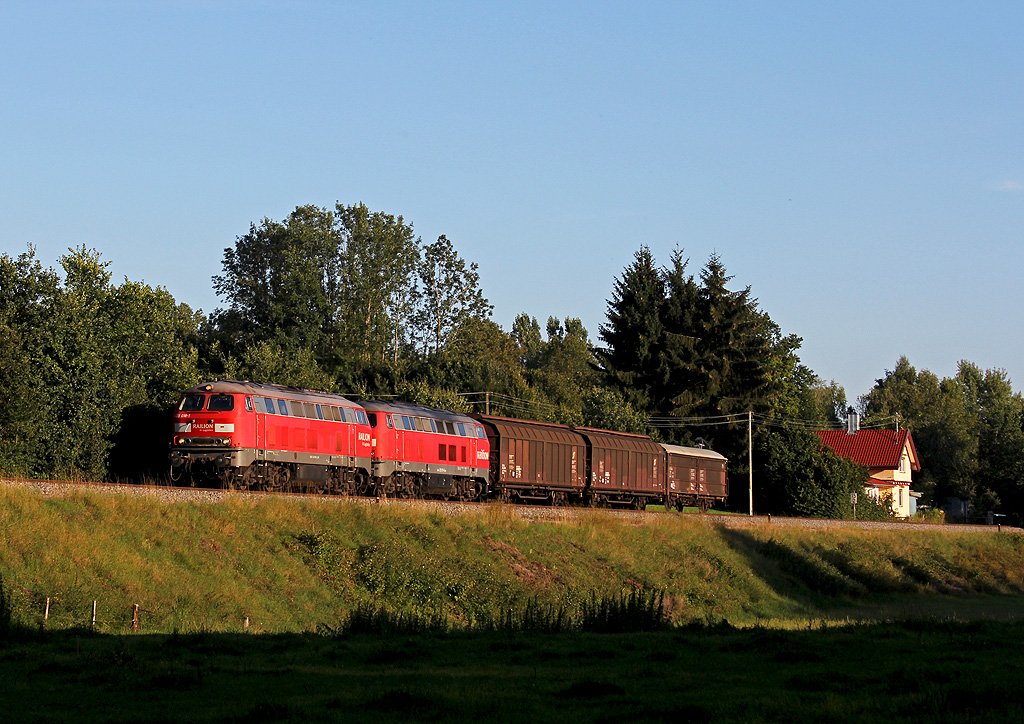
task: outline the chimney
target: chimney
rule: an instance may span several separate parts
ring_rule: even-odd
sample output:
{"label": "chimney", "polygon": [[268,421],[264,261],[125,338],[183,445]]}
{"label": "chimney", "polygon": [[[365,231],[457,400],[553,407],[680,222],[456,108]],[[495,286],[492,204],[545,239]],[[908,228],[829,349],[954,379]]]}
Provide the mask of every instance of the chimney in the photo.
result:
{"label": "chimney", "polygon": [[848,416],[847,423],[847,435],[855,435],[859,431],[860,423],[860,415],[850,406],[847,411]]}

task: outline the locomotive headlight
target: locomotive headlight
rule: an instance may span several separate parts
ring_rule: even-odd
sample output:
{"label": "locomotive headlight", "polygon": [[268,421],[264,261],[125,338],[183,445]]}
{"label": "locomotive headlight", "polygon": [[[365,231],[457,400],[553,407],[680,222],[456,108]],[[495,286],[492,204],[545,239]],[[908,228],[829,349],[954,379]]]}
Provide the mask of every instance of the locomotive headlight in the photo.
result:
{"label": "locomotive headlight", "polygon": [[185,443],[185,438],[181,437],[179,437],[175,439],[175,444],[180,445],[186,444]]}
{"label": "locomotive headlight", "polygon": [[225,446],[229,446],[231,443],[231,439],[229,438],[222,438],[221,443]]}

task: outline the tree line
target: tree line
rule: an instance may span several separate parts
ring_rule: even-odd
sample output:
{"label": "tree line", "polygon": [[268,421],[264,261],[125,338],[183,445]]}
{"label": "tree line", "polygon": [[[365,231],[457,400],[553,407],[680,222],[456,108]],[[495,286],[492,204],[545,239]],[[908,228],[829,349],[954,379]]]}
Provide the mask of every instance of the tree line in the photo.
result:
{"label": "tree line", "polygon": [[[31,247],[20,256],[0,255],[0,384],[6,404],[0,407],[0,472],[6,475],[103,479],[161,476],[166,466],[169,412],[182,389],[207,378],[266,380],[361,397],[393,395],[417,403],[478,412],[484,400],[494,414],[649,434],[664,442],[708,445],[729,457],[734,487],[747,473],[745,412],[754,415],[755,508],[760,512],[850,517],[849,493],[861,489],[867,471],[831,454],[810,431],[843,423],[848,405],[843,388],[821,379],[799,360],[800,337],[783,334],[747,287],[735,289],[720,257],[713,255],[695,275],[680,249],[661,267],[645,245],[615,280],[595,342],[579,319],[550,316],[543,325],[521,313],[507,332],[493,321],[475,263],[463,257],[446,235],[426,244],[403,217],[337,203],[334,208],[301,205],[281,221],[262,219],[226,249],[212,285],[224,305],[206,316],[176,301],[165,289],[127,280],[114,284],[103,259],[94,249],[70,249],[55,268],[44,268]],[[870,425],[895,417],[912,430],[924,467],[914,484],[931,503],[958,494],[981,508],[1015,513],[1021,509],[1024,454],[1021,400],[1002,371],[983,371],[964,361],[956,378],[941,381],[901,359],[858,404]],[[857,517],[887,515],[860,502]]]}

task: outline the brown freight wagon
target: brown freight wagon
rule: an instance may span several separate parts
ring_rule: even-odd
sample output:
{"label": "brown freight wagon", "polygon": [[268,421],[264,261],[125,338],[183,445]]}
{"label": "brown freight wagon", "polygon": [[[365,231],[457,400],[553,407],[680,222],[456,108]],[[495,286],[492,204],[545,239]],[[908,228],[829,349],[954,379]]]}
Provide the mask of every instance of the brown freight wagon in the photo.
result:
{"label": "brown freight wagon", "polygon": [[709,449],[664,445],[668,460],[668,503],[667,508],[675,507],[681,512],[685,506],[696,506],[704,513],[716,503],[725,503],[729,493],[729,487],[727,471],[727,459],[722,455]]}
{"label": "brown freight wagon", "polygon": [[666,490],[665,475],[665,449],[646,436],[585,428],[573,428],[587,441],[588,479],[589,484],[587,502],[595,506],[626,506],[641,510],[649,503],[664,503]]}
{"label": "brown freight wagon", "polygon": [[518,500],[562,504],[582,502],[586,484],[586,443],[583,437],[569,426],[483,415],[472,415],[483,425],[490,443],[490,477],[492,490],[502,500]]}

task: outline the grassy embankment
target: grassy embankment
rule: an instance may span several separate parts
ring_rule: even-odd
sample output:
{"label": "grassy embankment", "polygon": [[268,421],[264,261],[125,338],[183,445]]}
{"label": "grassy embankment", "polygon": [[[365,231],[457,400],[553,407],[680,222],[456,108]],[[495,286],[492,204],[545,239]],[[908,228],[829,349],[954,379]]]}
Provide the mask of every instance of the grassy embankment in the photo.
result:
{"label": "grassy embankment", "polygon": [[771,528],[733,530],[712,526],[695,516],[656,515],[639,526],[595,512],[564,523],[526,523],[499,505],[458,517],[400,506],[334,501],[267,499],[165,504],[152,499],[87,492],[49,499],[27,489],[0,487],[0,573],[7,585],[15,622],[40,626],[46,599],[51,598],[48,629],[88,626],[93,600],[98,601],[97,630],[114,633],[128,632],[132,605],[138,603],[144,632],[241,632],[248,618],[250,632],[299,632],[338,627],[354,608],[378,608],[457,627],[491,625],[525,610],[572,617],[587,605],[631,591],[664,592],[665,613],[676,623],[727,621],[735,625],[807,626],[808,622],[930,617],[1015,619],[1024,617],[1024,536],[1008,533],[824,531]]}
{"label": "grassy embankment", "polygon": [[[575,522],[526,524],[501,507],[454,518],[420,510],[334,501],[231,500],[220,504],[175,504],[93,493],[46,499],[31,491],[0,487],[0,570],[8,596],[0,597],[0,693],[4,722],[360,722],[419,721],[446,722],[893,722],[897,721],[1000,722],[1024,718],[1019,652],[1024,642],[1024,536],[1008,534],[720,529],[695,517],[655,516],[640,526],[592,513]],[[675,628],[635,633],[542,632],[537,629],[630,590],[662,591]],[[338,626],[354,608],[370,612],[383,606],[391,613],[384,622],[444,622],[446,627],[510,621],[512,628],[466,632],[360,635]],[[92,600],[99,600],[98,630],[127,634],[132,603],[141,605],[144,635],[97,635],[88,629]],[[45,597],[52,598],[47,631],[39,631]],[[889,621],[836,626],[848,617]],[[277,632],[260,636],[241,634],[246,616],[253,632]],[[1004,619],[966,623],[957,619]]]}

